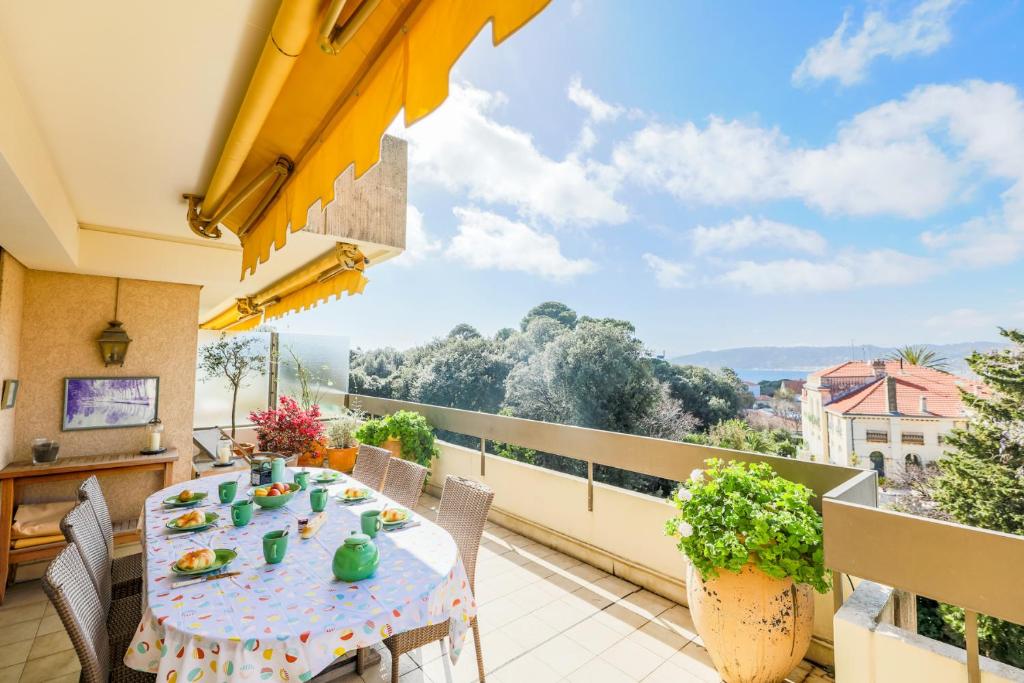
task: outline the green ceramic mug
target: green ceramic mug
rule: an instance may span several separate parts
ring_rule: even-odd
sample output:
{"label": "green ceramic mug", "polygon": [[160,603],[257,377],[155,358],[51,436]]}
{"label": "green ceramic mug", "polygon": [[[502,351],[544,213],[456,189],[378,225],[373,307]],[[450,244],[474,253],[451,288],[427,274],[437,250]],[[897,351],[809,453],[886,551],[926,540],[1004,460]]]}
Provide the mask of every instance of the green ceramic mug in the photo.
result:
{"label": "green ceramic mug", "polygon": [[237,493],[238,485],[237,480],[233,480],[229,481],[221,482],[218,487],[219,498],[221,503],[229,503],[233,501]]}
{"label": "green ceramic mug", "polygon": [[231,507],[231,516],[233,524],[238,527],[247,525],[252,519],[254,508],[254,503],[250,500],[243,500],[232,503]]}
{"label": "green ceramic mug", "polygon": [[294,480],[299,486],[301,490],[307,490],[309,483],[309,472],[304,470],[302,471],[294,472]]}
{"label": "green ceramic mug", "polygon": [[263,550],[265,559],[268,564],[275,564],[279,563],[283,560],[287,550],[288,540],[288,532],[285,530],[271,531],[263,536]]}
{"label": "green ceramic mug", "polygon": [[310,501],[311,507],[314,512],[322,512],[326,506],[328,498],[328,490],[323,487],[315,487],[310,492]]}
{"label": "green ceramic mug", "polygon": [[380,518],[381,510],[366,510],[361,515],[361,528],[362,532],[371,538],[374,538],[382,527],[382,522]]}

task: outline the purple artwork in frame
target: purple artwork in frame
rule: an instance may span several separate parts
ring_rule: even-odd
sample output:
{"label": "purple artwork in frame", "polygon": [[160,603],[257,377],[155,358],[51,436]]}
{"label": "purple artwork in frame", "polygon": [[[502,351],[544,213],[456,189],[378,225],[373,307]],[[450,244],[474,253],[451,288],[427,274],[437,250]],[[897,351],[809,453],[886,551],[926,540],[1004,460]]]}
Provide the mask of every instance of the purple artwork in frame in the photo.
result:
{"label": "purple artwork in frame", "polygon": [[144,426],[157,416],[159,377],[112,378],[108,377],[65,378],[64,406],[61,431]]}

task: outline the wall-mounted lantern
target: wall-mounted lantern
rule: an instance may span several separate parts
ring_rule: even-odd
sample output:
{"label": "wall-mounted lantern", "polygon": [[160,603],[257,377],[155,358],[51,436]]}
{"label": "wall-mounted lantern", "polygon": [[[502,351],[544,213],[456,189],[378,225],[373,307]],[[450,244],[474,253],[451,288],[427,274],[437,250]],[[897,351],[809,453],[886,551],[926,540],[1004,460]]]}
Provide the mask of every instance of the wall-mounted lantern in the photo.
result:
{"label": "wall-mounted lantern", "polygon": [[127,333],[122,327],[123,323],[117,319],[119,298],[120,278],[118,278],[116,286],[114,319],[109,322],[108,327],[98,336],[98,342],[102,358],[105,366],[117,365],[123,366],[129,345],[131,341]]}

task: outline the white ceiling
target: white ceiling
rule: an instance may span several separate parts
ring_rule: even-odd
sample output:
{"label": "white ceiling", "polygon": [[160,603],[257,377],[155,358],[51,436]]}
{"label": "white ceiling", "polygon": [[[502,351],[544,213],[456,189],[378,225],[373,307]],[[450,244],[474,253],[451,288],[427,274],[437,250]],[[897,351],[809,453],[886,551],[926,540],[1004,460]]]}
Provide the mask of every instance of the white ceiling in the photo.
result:
{"label": "white ceiling", "polygon": [[181,193],[203,191],[239,105],[277,9],[280,0],[176,0],[172,2],[37,0],[0,3],[0,44],[49,151],[79,223],[189,237]]}

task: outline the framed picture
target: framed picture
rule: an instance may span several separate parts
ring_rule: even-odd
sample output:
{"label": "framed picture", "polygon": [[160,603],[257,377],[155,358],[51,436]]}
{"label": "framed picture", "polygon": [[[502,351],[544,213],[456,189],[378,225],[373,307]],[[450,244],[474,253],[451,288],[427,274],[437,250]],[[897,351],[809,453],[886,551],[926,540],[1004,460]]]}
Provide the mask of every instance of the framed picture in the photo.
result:
{"label": "framed picture", "polygon": [[0,395],[0,409],[9,409],[15,406],[19,383],[19,380],[4,380],[2,387],[2,395]]}
{"label": "framed picture", "polygon": [[74,377],[65,379],[64,392],[64,408],[62,416],[62,431],[134,427],[145,425],[157,417],[159,382],[159,377]]}

